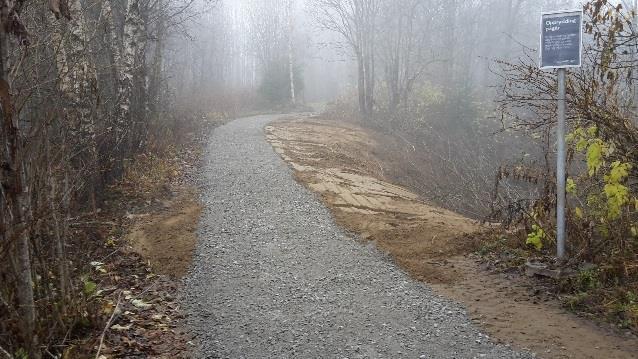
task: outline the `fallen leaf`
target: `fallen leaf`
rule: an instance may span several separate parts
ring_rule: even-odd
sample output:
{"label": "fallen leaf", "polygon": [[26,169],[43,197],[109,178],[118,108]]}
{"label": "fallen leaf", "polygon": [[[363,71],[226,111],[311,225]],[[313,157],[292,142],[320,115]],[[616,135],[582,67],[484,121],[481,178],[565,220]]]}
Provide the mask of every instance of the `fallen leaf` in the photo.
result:
{"label": "fallen leaf", "polygon": [[115,324],[110,327],[110,329],[117,331],[122,331],[129,330],[131,327],[131,325],[124,326],[118,325],[120,324]]}
{"label": "fallen leaf", "polygon": [[152,307],[152,305],[143,301],[139,299],[135,299],[131,301],[131,305],[132,304],[136,307],[142,309],[147,309]]}

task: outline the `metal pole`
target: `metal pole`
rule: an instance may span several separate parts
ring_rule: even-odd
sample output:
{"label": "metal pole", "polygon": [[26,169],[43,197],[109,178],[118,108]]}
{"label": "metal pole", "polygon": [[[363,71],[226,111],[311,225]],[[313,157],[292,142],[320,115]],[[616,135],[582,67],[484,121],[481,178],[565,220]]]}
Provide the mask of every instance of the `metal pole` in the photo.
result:
{"label": "metal pole", "polygon": [[556,133],[557,139],[557,256],[559,259],[565,257],[565,244],[566,240],[565,221],[565,201],[566,195],[565,191],[566,179],[565,173],[566,159],[565,132],[565,121],[566,103],[565,99],[566,95],[565,84],[566,70],[562,68],[558,70],[558,120]]}
{"label": "metal pole", "polygon": [[[621,0],[624,8],[631,12],[631,34],[634,38],[633,44],[630,44],[630,57],[632,62],[631,65],[633,67],[636,61],[636,49],[638,46],[637,40],[638,40],[636,32],[638,32],[638,0],[634,0],[631,9],[625,0]],[[638,81],[634,81],[632,78],[632,85],[630,90],[631,100],[631,109],[635,114],[635,111],[638,106]]]}
{"label": "metal pole", "polygon": [[[632,25],[632,34],[634,37],[634,46],[631,46],[632,60],[631,66],[633,71],[633,66],[635,66],[636,56],[636,48],[638,47],[638,43],[636,43],[637,36],[636,32],[638,31],[638,0],[634,1],[632,12],[633,10]],[[634,111],[638,105],[638,81],[634,81],[633,86],[633,93],[632,100],[634,101],[633,106]]]}

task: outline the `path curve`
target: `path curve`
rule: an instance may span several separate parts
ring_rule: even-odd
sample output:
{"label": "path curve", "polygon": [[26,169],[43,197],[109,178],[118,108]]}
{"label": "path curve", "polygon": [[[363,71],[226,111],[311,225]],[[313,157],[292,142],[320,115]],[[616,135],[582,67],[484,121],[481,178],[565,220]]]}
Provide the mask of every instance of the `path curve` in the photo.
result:
{"label": "path curve", "polygon": [[204,208],[198,231],[199,240],[191,270],[186,278],[182,295],[191,329],[196,336],[198,357],[207,358],[528,358],[530,354],[514,352],[505,346],[494,344],[474,327],[462,307],[437,295],[428,287],[411,279],[371,244],[363,244],[336,226],[328,211],[313,194],[294,180],[292,171],[265,140],[263,127],[278,116],[260,116],[240,119],[214,130],[201,169],[201,189]]}

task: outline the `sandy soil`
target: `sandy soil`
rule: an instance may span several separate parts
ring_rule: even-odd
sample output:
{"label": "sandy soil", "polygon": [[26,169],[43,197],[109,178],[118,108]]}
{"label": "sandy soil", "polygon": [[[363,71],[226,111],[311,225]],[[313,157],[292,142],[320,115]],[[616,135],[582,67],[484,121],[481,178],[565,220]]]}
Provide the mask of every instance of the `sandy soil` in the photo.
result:
{"label": "sandy soil", "polygon": [[638,341],[603,329],[562,310],[559,304],[550,300],[542,301],[531,293],[523,279],[488,273],[469,254],[479,247],[480,241],[471,234],[483,230],[479,224],[456,213],[436,207],[422,200],[410,190],[393,184],[384,174],[384,169],[393,165],[382,162],[375,154],[379,152],[383,136],[353,125],[312,119],[279,121],[265,128],[267,138],[274,148],[295,170],[298,180],[320,195],[340,225],[361,235],[363,239],[374,241],[380,249],[388,253],[411,275],[432,285],[436,290],[465,304],[477,322],[485,328],[495,339],[531,350],[546,358],[638,358]]}
{"label": "sandy soil", "polygon": [[168,275],[174,278],[179,278],[185,274],[192,259],[192,255],[196,244],[196,230],[202,207],[197,201],[195,189],[190,188],[179,189],[178,194],[173,198],[162,202],[162,206],[157,210],[147,214],[140,214],[133,216],[135,222],[131,227],[127,236],[127,240],[131,245],[133,250],[143,256],[149,263],[155,273]]}

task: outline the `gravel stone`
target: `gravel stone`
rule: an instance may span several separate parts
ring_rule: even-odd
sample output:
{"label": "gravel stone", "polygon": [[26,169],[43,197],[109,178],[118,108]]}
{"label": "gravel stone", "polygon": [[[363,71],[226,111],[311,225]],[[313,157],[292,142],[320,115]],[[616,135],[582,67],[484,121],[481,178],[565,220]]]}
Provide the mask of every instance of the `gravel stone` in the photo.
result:
{"label": "gravel stone", "polygon": [[199,241],[192,265],[180,295],[186,309],[188,325],[196,337],[196,356],[202,358],[523,358],[532,358],[533,354],[515,352],[507,346],[496,344],[473,326],[463,307],[434,293],[428,286],[413,280],[371,244],[364,244],[337,226],[330,214],[315,195],[294,180],[292,171],[265,140],[263,127],[278,116],[259,116],[236,120],[212,132],[199,177],[204,208],[198,230]]}

